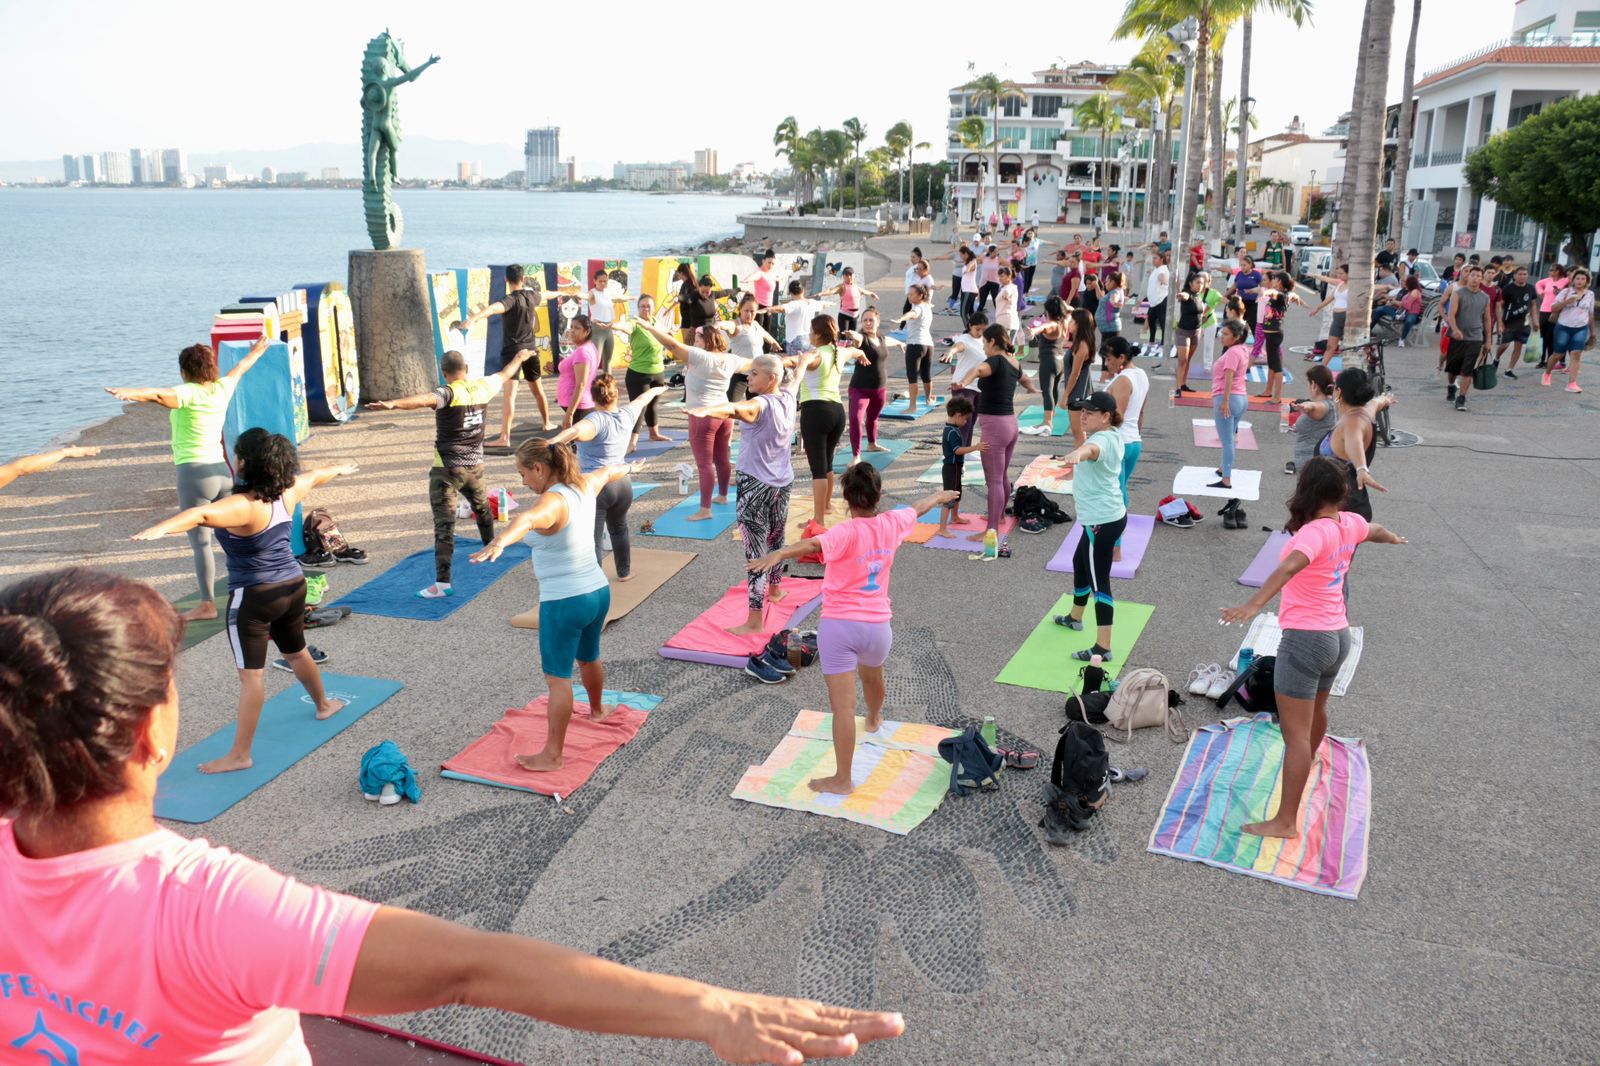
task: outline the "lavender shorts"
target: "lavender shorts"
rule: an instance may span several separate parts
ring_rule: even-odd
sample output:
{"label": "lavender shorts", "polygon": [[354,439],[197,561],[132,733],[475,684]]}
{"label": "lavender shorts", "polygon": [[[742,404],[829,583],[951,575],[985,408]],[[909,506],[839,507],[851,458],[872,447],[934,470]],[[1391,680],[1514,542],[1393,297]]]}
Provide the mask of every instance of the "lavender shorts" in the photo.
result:
{"label": "lavender shorts", "polygon": [[818,645],[823,675],[828,676],[856,671],[858,665],[872,668],[881,667],[887,659],[893,640],[890,622],[869,622],[841,619],[822,618],[818,626]]}

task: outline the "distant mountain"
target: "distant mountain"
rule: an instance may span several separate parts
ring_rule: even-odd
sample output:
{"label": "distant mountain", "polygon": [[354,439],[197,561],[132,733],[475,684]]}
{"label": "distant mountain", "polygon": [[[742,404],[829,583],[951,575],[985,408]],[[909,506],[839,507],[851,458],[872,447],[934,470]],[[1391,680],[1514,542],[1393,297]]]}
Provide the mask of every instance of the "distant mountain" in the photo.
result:
{"label": "distant mountain", "polygon": [[[242,149],[219,152],[191,152],[188,157],[189,170],[197,175],[204,166],[230,164],[237,174],[255,175],[268,165],[279,171],[307,171],[315,177],[325,167],[339,167],[342,177],[360,177],[362,163],[358,141],[307,144],[279,149]],[[523,169],[524,161],[518,144],[477,144],[453,140],[441,140],[418,135],[403,137],[399,161],[400,176],[408,178],[455,179],[458,162],[480,163],[484,178],[500,178],[510,171]],[[29,182],[39,175],[55,182],[62,179],[62,163],[59,157],[50,160],[0,161],[0,181]]]}

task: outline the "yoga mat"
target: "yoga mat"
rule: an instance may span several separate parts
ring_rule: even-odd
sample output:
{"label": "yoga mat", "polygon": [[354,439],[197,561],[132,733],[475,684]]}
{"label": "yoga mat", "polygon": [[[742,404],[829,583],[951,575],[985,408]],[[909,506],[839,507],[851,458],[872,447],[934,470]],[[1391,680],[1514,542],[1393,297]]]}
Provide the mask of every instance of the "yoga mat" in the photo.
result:
{"label": "yoga mat", "polygon": [[[911,439],[888,439],[880,437],[879,444],[889,450],[885,452],[871,452],[866,450],[864,441],[861,461],[870,465],[881,472],[902,455],[913,447],[916,442]],[[833,472],[837,475],[841,475],[849,468],[850,458],[847,435],[837,453],[833,466]],[[802,469],[801,474],[807,472]]]}
{"label": "yoga mat", "polygon": [[948,397],[941,395],[935,395],[930,404],[924,402],[919,393],[919,404],[915,414],[911,413],[909,406],[910,400],[909,396],[903,396],[887,403],[880,413],[881,418],[909,421],[922,418],[935,411],[943,413]]}
{"label": "yoga mat", "polygon": [[732,791],[732,798],[769,806],[836,817],[904,836],[928,817],[948,793],[950,766],[937,755],[937,742],[955,732],[931,726],[885,720],[877,734],[866,734],[863,719],[857,718],[857,741],[852,764],[853,791],[848,795],[815,792],[807,782],[834,773],[835,763],[831,734],[832,714],[801,710],[789,732],[762,764],[750,767]]}
{"label": "yoga mat", "polygon": [[[1023,410],[1017,418],[1019,429],[1040,426],[1046,423],[1045,411],[1042,405],[1034,405]],[[1070,434],[1070,420],[1065,414],[1057,418],[1055,431],[1047,436],[1060,437]]]}
{"label": "yoga mat", "polygon": [[623,691],[603,690],[602,700],[620,705],[606,720],[595,724],[589,717],[589,702],[576,699],[565,739],[562,768],[540,773],[521,768],[513,756],[538,753],[544,745],[548,730],[548,695],[543,695],[523,707],[509,709],[484,735],[441,764],[442,777],[545,795],[569,796],[588,780],[603,760],[636,735],[661,697]]}
{"label": "yoga mat", "polygon": [[699,497],[697,488],[691,485],[691,494],[683,498],[662,514],[653,519],[649,530],[640,529],[641,534],[648,536],[662,536],[696,540],[714,540],[736,522],[736,505],[731,498],[728,504],[711,504],[712,518],[692,523],[686,520],[688,516],[699,510]]}
{"label": "yoga mat", "polygon": [[527,545],[520,543],[508,545],[498,560],[488,563],[471,563],[469,557],[483,547],[477,539],[457,536],[452,565],[453,596],[434,599],[421,598],[415,594],[435,581],[434,554],[431,548],[408,555],[382,574],[333,602],[359,613],[426,621],[439,621],[448,617],[521,563],[529,559],[531,552]]}
{"label": "yoga mat", "polygon": [[[1122,540],[1122,559],[1113,561],[1111,571],[1112,578],[1129,579],[1134,578],[1150,541],[1155,521],[1153,516],[1141,514],[1129,514],[1126,528]],[[1048,571],[1073,574],[1073,555],[1083,535],[1081,523],[1074,522],[1065,541],[1046,567]]]}
{"label": "yoga mat", "polygon": [[1172,491],[1174,495],[1187,497],[1206,496],[1221,498],[1235,498],[1247,501],[1254,501],[1260,499],[1260,485],[1261,471],[1236,469],[1232,471],[1233,486],[1229,488],[1211,487],[1211,483],[1219,479],[1214,467],[1184,466],[1174,477]]}
{"label": "yoga mat", "polygon": [[[981,552],[983,546],[981,540],[975,541],[970,538],[970,534],[987,530],[987,515],[977,515],[959,512],[957,518],[951,525],[952,535],[942,537],[935,534],[922,541],[923,546],[930,548],[965,551],[971,553]],[[1017,523],[1014,516],[1005,515],[998,533],[1000,540],[1005,540],[1014,530]],[[927,526],[937,530],[937,521],[918,520],[917,527]]]}
{"label": "yoga mat", "polygon": [[[321,677],[328,696],[347,700],[346,706],[327,719],[318,721],[309,696],[297,682],[266,701],[252,745],[252,768],[220,774],[201,774],[197,765],[226,755],[233,743],[236,724],[232,722],[182,751],[159,779],[154,813],[160,818],[193,824],[210,821],[268,783],[402,689],[402,682],[334,673],[323,670]],[[351,772],[355,770],[355,754],[351,754]]]}
{"label": "yoga mat", "polygon": [[[1210,390],[1181,393],[1173,398],[1175,405],[1185,407],[1200,407],[1209,409],[1213,407]],[[1251,397],[1247,402],[1247,410],[1267,413],[1278,413],[1282,405]]]}
{"label": "yoga mat", "polygon": [[659,653],[664,657],[742,668],[749,656],[761,651],[774,633],[791,627],[796,620],[809,614],[821,601],[822,580],[789,577],[783,581],[784,598],[774,604],[769,598],[765,605],[763,617],[764,628],[760,634],[735,636],[727,632],[727,628],[743,623],[748,615],[747,586],[742,582],[731,587],[711,606],[667,640]]}
{"label": "yoga mat", "polygon": [[[661,550],[635,547],[632,552],[632,578],[623,583],[617,580],[614,555],[607,554],[601,566],[610,581],[611,598],[606,620],[607,625],[628,614],[659,589],[696,557],[696,553]],[[539,610],[536,604],[532,609],[512,618],[511,625],[518,628],[537,630]]]}
{"label": "yoga mat", "polygon": [[1260,588],[1280,562],[1283,547],[1288,543],[1290,536],[1287,532],[1278,531],[1271,533],[1250,564],[1237,580],[1239,584],[1249,587]]}
{"label": "yoga mat", "polygon": [[1354,900],[1367,874],[1371,808],[1371,772],[1363,741],[1329,735],[1317,753],[1300,807],[1300,836],[1295,839],[1264,838],[1242,833],[1241,826],[1274,815],[1281,799],[1281,773],[1284,747],[1278,725],[1266,714],[1198,727],[1192,734],[1179,769],[1149,839],[1148,851],[1278,883],[1290,887]]}
{"label": "yoga mat", "polygon": [[[984,486],[986,483],[978,453],[967,456],[963,467],[961,485],[966,486]],[[942,459],[937,461],[916,479],[919,483],[942,485],[942,468],[943,464]]]}
{"label": "yoga mat", "polygon": [[627,461],[632,462],[662,454],[687,440],[687,434],[685,430],[663,429],[662,432],[672,440],[666,441],[652,441],[648,439],[648,429],[641,426],[641,435],[638,446],[624,457]]}
{"label": "yoga mat", "polygon": [[[1239,648],[1250,647],[1257,657],[1270,655],[1275,656],[1282,638],[1282,634],[1277,615],[1271,611],[1256,615]],[[1354,625],[1350,628],[1351,640],[1351,650],[1337,674],[1330,695],[1343,697],[1347,692],[1360,659],[1364,644],[1364,628]],[[1229,663],[1229,668],[1237,671],[1239,657],[1237,651]]]}
{"label": "yoga mat", "polygon": [[[185,650],[222,631],[226,622],[228,598],[227,577],[218,577],[214,585],[214,601],[218,608],[218,618],[186,622],[180,649]],[[194,592],[173,603],[174,610],[181,613],[198,606],[200,599],[199,592]]]}
{"label": "yoga mat", "polygon": [[[808,494],[803,496],[791,496],[788,509],[788,516],[784,544],[791,544],[801,539],[805,526],[814,519],[814,497]],[[849,509],[840,491],[837,487],[824,516],[824,528],[830,528],[849,518]],[[742,530],[736,525],[733,531],[733,540],[742,542]]]}
{"label": "yoga mat", "polygon": [[[1071,613],[1073,596],[1069,593],[1060,597],[997,676],[996,682],[1022,687],[1063,693],[1078,692],[1080,667],[1086,664],[1071,658],[1071,652],[1091,648],[1096,638],[1093,602],[1086,608],[1084,630],[1074,631],[1053,622],[1054,615]],[[1112,641],[1113,661],[1105,666],[1108,677],[1117,677],[1154,610],[1152,605],[1118,601],[1115,605]]]}
{"label": "yoga mat", "polygon": [[1028,463],[1014,482],[1014,488],[1027,487],[1035,487],[1046,493],[1061,494],[1072,494],[1072,469],[1061,462],[1062,456],[1048,455],[1036,457]]}
{"label": "yoga mat", "polygon": [[[1213,419],[1192,419],[1193,444],[1197,447],[1220,448],[1222,443]],[[1235,445],[1238,450],[1260,450],[1251,423],[1245,421],[1240,421],[1235,439]]]}
{"label": "yoga mat", "polygon": [[[1269,379],[1269,369],[1263,364],[1252,366],[1247,373],[1247,380],[1252,383],[1259,384],[1266,384]],[[1282,372],[1282,380],[1284,384],[1292,384],[1295,378],[1286,364]]]}

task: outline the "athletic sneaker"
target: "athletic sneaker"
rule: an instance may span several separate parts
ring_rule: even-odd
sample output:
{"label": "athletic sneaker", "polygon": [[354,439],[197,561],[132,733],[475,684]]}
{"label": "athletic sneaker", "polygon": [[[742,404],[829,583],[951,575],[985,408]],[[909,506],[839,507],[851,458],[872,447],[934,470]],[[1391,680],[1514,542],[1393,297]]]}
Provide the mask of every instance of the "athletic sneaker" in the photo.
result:
{"label": "athletic sneaker", "polygon": [[779,684],[786,680],[786,675],[779,671],[769,660],[764,653],[758,656],[753,655],[748,658],[745,668],[745,673],[764,684]]}
{"label": "athletic sneaker", "polygon": [[1508,368],[1503,371],[1504,376],[1515,381],[1518,377],[1513,370]]}
{"label": "athletic sneaker", "polygon": [[1464,395],[1456,397],[1455,402],[1455,410],[1461,412],[1466,410],[1466,399]]}
{"label": "athletic sneaker", "polygon": [[306,569],[321,569],[332,568],[336,565],[337,561],[332,553],[327,551],[309,551],[297,557],[297,561]]}
{"label": "athletic sneaker", "polygon": [[1287,475],[1293,476],[1297,473],[1295,460],[1290,460],[1285,462],[1283,472]]}
{"label": "athletic sneaker", "polygon": [[[330,657],[327,652],[314,646],[307,644],[307,650],[311,656],[313,663],[320,667],[326,663]],[[286,658],[276,658],[270,663],[273,668],[292,673],[293,669]]]}
{"label": "athletic sneaker", "polygon": [[760,656],[766,663],[785,677],[793,675],[796,671],[795,667],[790,663],[788,656],[788,644],[783,632],[773,635]]}
{"label": "athletic sneaker", "polygon": [[1542,381],[1541,383],[1543,387],[1550,387],[1552,382],[1552,373],[1548,371],[1542,376]]}
{"label": "athletic sneaker", "polygon": [[1048,527],[1042,520],[1037,517],[1029,517],[1021,522],[1019,528],[1024,532],[1032,534],[1041,534],[1045,532]]}
{"label": "athletic sneaker", "polygon": [[1574,382],[1567,385],[1565,391],[1569,393],[1583,393],[1583,389]]}
{"label": "athletic sneaker", "polygon": [[1447,403],[1455,400],[1457,393],[1457,386],[1452,382],[1447,387],[1446,397]]}

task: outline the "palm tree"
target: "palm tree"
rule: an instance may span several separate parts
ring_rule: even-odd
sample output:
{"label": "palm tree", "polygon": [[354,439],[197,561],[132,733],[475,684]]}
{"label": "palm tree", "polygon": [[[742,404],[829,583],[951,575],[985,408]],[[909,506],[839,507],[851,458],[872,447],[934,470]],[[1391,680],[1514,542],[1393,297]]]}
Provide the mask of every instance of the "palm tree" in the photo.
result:
{"label": "palm tree", "polygon": [[[1236,159],[1235,169],[1228,172],[1224,185],[1220,190],[1219,202],[1222,210],[1228,205],[1230,186],[1235,194],[1235,200],[1239,211],[1234,243],[1243,245],[1243,222],[1247,212],[1245,208],[1244,177],[1248,169],[1248,132],[1258,129],[1259,122],[1253,111],[1246,113],[1247,130],[1241,131],[1238,119],[1238,98],[1231,98],[1223,104],[1222,113],[1223,128],[1226,133],[1235,134],[1243,147]],[[1245,160],[1244,168],[1240,169],[1239,159]]]}
{"label": "palm tree", "polygon": [[1179,64],[1166,62],[1166,39],[1160,34],[1150,37],[1125,69],[1114,76],[1111,85],[1122,93],[1121,99],[1130,111],[1142,108],[1149,114],[1153,131],[1151,151],[1147,160],[1146,199],[1147,218],[1158,217],[1150,214],[1156,204],[1165,204],[1170,176],[1171,138],[1178,116],[1176,102],[1183,88],[1183,66]]}
{"label": "palm tree", "polygon": [[[1242,18],[1241,65],[1239,100],[1245,101],[1248,109],[1250,72],[1252,59],[1252,16],[1256,10],[1271,10],[1288,16],[1301,29],[1310,19],[1313,0],[1246,0]],[[1248,146],[1248,132],[1241,127],[1238,131],[1237,153],[1239,173],[1238,196],[1238,211],[1235,228],[1236,243],[1242,245],[1247,211],[1244,184]],[[1254,114],[1249,112],[1250,124],[1254,129]]]}
{"label": "palm tree", "polygon": [[1122,113],[1107,92],[1102,91],[1079,104],[1075,111],[1075,118],[1079,127],[1086,130],[1098,131],[1100,136],[1101,212],[1109,222],[1109,166],[1107,146],[1108,135],[1119,131],[1122,126]]}
{"label": "palm tree", "polygon": [[1370,319],[1365,310],[1371,302],[1376,224],[1381,187],[1387,84],[1395,0],[1366,0],[1361,62],[1366,77],[1358,76],[1353,95],[1351,129],[1360,121],[1360,135],[1351,139],[1345,164],[1354,177],[1354,190],[1344,215],[1347,227],[1345,246],[1351,270],[1349,281],[1349,305],[1355,312],[1346,318],[1346,333],[1354,326],[1356,344],[1365,340]]}
{"label": "palm tree", "polygon": [[981,111],[991,109],[993,130],[992,149],[992,173],[994,184],[994,213],[1000,214],[1000,184],[998,158],[1000,144],[999,121],[1004,102],[1011,100],[1026,100],[1026,95],[1013,81],[1001,79],[991,72],[976,77],[961,87],[963,92],[970,94],[973,104]]}
{"label": "palm tree", "polygon": [[868,131],[858,118],[852,117],[844,121],[842,131],[853,143],[855,158],[855,208],[858,214],[861,206],[860,163],[860,144],[867,136]]}
{"label": "palm tree", "polygon": [[1404,205],[1407,198],[1406,184],[1412,151],[1412,128],[1414,121],[1414,87],[1416,50],[1422,0],[1414,0],[1403,77],[1403,89],[1399,121],[1396,161],[1392,181],[1389,216],[1388,236],[1399,241],[1404,222]]}
{"label": "palm tree", "polygon": [[[967,149],[981,151],[985,149],[990,126],[980,116],[969,116],[962,119],[957,125],[956,134],[962,146]],[[976,210],[981,211],[981,191],[975,196]],[[982,175],[980,174],[978,185],[982,185]],[[957,180],[962,180],[958,171]],[[985,164],[980,163],[980,168]]]}
{"label": "palm tree", "polygon": [[1210,78],[1212,89],[1210,96],[1210,140],[1212,155],[1212,180],[1210,184],[1210,203],[1207,214],[1206,231],[1218,237],[1223,236],[1225,223],[1223,207],[1223,192],[1226,182],[1226,151],[1221,94],[1223,63],[1222,39],[1225,34],[1219,33],[1216,39],[1217,45],[1213,53],[1213,66]]}
{"label": "palm tree", "polygon": [[[931,149],[931,143],[924,141],[907,145],[907,168],[909,172],[910,192],[910,206],[913,217],[915,215],[915,188],[914,151],[920,149]],[[929,211],[931,216],[932,212],[931,197],[930,193]],[[929,186],[931,191],[931,175],[930,173]]]}
{"label": "palm tree", "polygon": [[775,148],[775,154],[783,158],[789,163],[791,170],[795,175],[795,204],[798,211],[800,187],[799,174],[796,168],[796,155],[799,145],[800,135],[795,117],[791,114],[781,121],[775,129],[772,142]]}
{"label": "palm tree", "polygon": [[[885,135],[885,144],[896,161],[905,157],[914,136],[911,126],[907,122],[901,121],[893,125]],[[900,179],[900,191],[899,198],[902,204],[905,200],[905,173],[902,168]]]}
{"label": "palm tree", "polygon": [[835,187],[838,191],[838,210],[842,211],[843,201],[843,165],[850,155],[850,139],[844,131],[837,129],[830,129],[823,132],[823,152],[825,164],[833,168]]}

